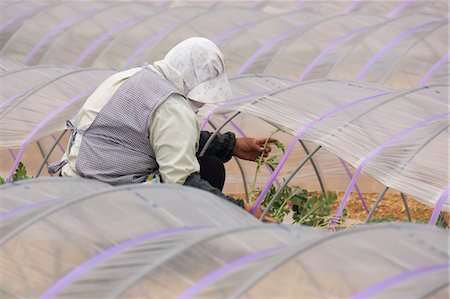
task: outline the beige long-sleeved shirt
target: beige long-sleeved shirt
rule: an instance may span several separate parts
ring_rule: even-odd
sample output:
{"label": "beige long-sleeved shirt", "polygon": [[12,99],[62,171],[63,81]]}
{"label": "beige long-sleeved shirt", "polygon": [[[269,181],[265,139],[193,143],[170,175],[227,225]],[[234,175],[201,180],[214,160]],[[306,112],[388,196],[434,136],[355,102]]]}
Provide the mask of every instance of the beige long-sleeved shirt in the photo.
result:
{"label": "beige long-sleeved shirt", "polygon": [[[196,115],[197,109],[184,97],[178,94],[173,94],[162,103],[153,114],[153,119],[149,127],[149,144],[153,149],[159,166],[159,170],[162,180],[166,183],[183,184],[189,175],[200,170],[196,155],[196,145],[198,141],[200,127]],[[102,83],[87,100],[75,118],[74,126],[80,131],[87,130],[99,113],[123,82],[134,74],[141,70],[141,68],[133,68],[113,75]],[[69,161],[62,169],[62,176],[79,176],[75,167],[82,139],[82,134],[77,134],[70,152],[66,152],[62,158]],[[151,68],[166,79],[170,81],[184,94],[182,79],[162,61],[157,61]]]}

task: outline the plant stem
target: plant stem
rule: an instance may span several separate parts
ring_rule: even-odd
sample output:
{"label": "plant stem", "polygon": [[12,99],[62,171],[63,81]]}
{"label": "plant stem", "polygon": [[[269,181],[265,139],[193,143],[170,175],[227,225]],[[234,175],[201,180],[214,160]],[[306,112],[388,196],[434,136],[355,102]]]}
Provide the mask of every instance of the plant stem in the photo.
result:
{"label": "plant stem", "polygon": [[[249,203],[253,202],[254,195],[255,191],[256,183],[260,168],[264,163],[264,150],[259,156],[256,162],[257,164],[253,181],[251,190],[249,194]],[[281,130],[279,129],[275,129],[265,141],[263,149],[264,148],[265,149],[267,145],[269,140],[273,135],[279,131]]]}

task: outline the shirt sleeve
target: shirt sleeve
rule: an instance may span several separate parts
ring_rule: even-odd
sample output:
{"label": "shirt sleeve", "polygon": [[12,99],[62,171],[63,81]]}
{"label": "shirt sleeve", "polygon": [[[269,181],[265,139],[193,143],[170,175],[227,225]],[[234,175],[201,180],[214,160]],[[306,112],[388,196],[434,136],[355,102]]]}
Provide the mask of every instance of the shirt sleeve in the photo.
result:
{"label": "shirt sleeve", "polygon": [[186,99],[179,95],[173,94],[160,105],[155,112],[151,123],[149,127],[149,141],[154,151],[159,168],[160,175],[164,183],[177,184],[184,184],[186,180],[192,173],[199,172],[200,168],[196,155],[196,146],[199,136],[199,125],[195,114]]}

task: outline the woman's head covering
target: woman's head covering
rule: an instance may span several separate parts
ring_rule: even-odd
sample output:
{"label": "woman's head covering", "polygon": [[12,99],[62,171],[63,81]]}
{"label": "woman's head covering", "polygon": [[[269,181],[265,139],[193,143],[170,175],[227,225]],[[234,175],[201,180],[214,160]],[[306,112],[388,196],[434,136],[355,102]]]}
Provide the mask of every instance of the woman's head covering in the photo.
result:
{"label": "woman's head covering", "polygon": [[225,71],[225,66],[223,53],[219,49],[213,42],[208,39],[199,37],[194,37],[182,41],[167,53],[163,60],[166,64],[177,72],[183,81],[184,92],[186,97],[192,100],[203,103],[218,103],[227,101],[233,98],[230,86]]}

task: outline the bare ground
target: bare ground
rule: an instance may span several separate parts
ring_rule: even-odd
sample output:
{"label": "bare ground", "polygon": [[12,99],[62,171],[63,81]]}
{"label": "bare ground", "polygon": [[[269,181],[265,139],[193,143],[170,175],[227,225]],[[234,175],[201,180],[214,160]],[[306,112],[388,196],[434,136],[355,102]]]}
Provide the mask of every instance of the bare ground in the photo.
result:
{"label": "bare ground", "polygon": [[[383,198],[371,219],[375,221],[386,222],[386,221],[397,222],[401,222],[408,221],[406,210],[401,197],[399,193],[387,193]],[[342,226],[347,227],[363,223],[368,215],[359,197],[356,193],[352,193],[346,205],[347,215],[345,218],[345,222]],[[412,221],[415,222],[427,223],[431,216],[433,208],[411,198],[406,199],[411,215]],[[362,195],[368,209],[370,210],[372,206],[378,197],[378,193],[363,193]],[[330,216],[331,218],[336,211],[344,195],[344,192],[337,192],[338,197],[333,207],[333,211]],[[444,217],[447,223],[450,223],[450,213],[445,212]],[[235,198],[245,198],[243,194],[238,194]]]}

